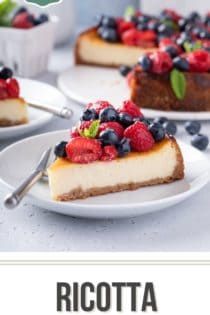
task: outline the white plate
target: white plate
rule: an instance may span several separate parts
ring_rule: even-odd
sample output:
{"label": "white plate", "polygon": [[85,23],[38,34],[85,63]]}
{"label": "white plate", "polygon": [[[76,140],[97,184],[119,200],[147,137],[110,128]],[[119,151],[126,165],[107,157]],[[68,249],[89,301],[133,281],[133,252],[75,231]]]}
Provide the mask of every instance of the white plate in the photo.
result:
{"label": "white plate", "polygon": [[[20,84],[21,96],[35,103],[39,104],[44,104],[53,106],[58,107],[66,106],[67,102],[66,97],[57,89],[45,83],[33,80],[25,79],[21,79],[17,78]],[[0,127],[0,139],[4,139],[12,137],[20,136],[32,131],[44,125],[50,121],[52,117],[52,114],[47,113],[43,111],[37,110],[30,107],[28,108],[29,114],[29,123],[23,125],[7,127]]]}
{"label": "white plate", "polygon": [[[103,196],[93,197],[83,200],[68,202],[56,202],[51,200],[47,183],[40,182],[35,185],[29,194],[30,200],[33,204],[53,211],[73,216],[97,218],[127,217],[136,216],[166,208],[176,204],[190,197],[206,185],[209,179],[209,162],[204,155],[192,147],[183,143],[180,143],[184,156],[186,169],[186,175],[184,180],[174,182],[170,184],[147,187],[139,189],[135,191],[127,191],[118,193],[108,194]],[[50,146],[54,146],[58,142],[69,138],[69,130],[58,131],[28,138],[27,140],[23,140],[12,145],[0,153],[0,179],[9,187],[15,187],[31,172],[38,161],[42,152]]]}
{"label": "white plate", "polygon": [[[89,102],[94,101],[99,99],[106,100],[110,101],[113,105],[119,106],[124,99],[129,99],[129,89],[126,82],[125,78],[122,77],[117,69],[112,69],[99,67],[79,66],[72,66],[70,69],[60,74],[58,81],[58,85],[61,90],[70,98],[82,104],[86,104]],[[181,112],[169,111],[171,112],[153,110],[147,109],[143,109],[143,112],[146,117],[151,118],[159,117],[163,116],[173,120],[210,120],[210,112]]]}

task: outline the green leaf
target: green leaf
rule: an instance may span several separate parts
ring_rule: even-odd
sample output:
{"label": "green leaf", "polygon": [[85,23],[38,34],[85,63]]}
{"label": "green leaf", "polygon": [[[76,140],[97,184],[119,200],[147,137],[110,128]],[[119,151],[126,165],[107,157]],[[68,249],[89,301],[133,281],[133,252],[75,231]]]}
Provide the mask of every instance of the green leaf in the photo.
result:
{"label": "green leaf", "polygon": [[192,44],[186,41],[186,43],[185,41],[183,45],[185,50],[187,53],[193,52],[192,51]]}
{"label": "green leaf", "polygon": [[189,53],[197,50],[201,48],[202,48],[202,43],[201,41],[197,41],[194,43],[190,43],[186,41],[183,45],[186,52]]}
{"label": "green leaf", "polygon": [[171,20],[166,20],[168,19],[164,20],[163,19],[163,24],[164,24],[172,29],[176,31],[180,30],[179,29],[178,25],[173,21]]}
{"label": "green leaf", "polygon": [[99,130],[100,122],[99,120],[94,120],[91,124],[89,128],[86,128],[82,131],[80,131],[80,135],[88,138],[95,138],[97,135]]}
{"label": "green leaf", "polygon": [[10,18],[9,16],[12,11],[13,11],[17,4],[14,1],[10,0],[4,0],[0,2],[0,26],[9,26],[10,24]]}
{"label": "green leaf", "polygon": [[170,74],[170,81],[172,89],[176,97],[180,100],[184,99],[186,91],[186,79],[184,74],[180,71],[176,69],[173,69]]}
{"label": "green leaf", "polygon": [[124,14],[124,18],[127,19],[130,17],[135,15],[135,8],[134,7],[130,5],[130,6],[127,7]]}

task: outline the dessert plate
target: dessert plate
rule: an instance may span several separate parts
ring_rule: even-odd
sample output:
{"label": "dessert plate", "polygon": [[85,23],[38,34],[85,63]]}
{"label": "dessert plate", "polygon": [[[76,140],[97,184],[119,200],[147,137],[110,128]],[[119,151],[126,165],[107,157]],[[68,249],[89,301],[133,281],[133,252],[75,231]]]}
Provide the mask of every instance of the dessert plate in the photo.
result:
{"label": "dessert plate", "polygon": [[[102,100],[105,98],[110,101],[114,105],[119,106],[124,99],[129,99],[129,89],[126,81],[119,73],[117,69],[104,68],[100,67],[78,66],[72,66],[70,69],[60,74],[58,78],[58,85],[65,95],[79,103],[86,104],[91,101],[100,99]],[[162,116],[172,120],[178,120],[182,121],[189,120],[210,120],[210,112],[181,112],[169,111],[171,112],[153,110],[149,109],[142,109],[144,115],[149,118],[162,117]]]}
{"label": "dessert plate", "polygon": [[[139,189],[135,191],[128,191],[100,196],[69,202],[58,202],[51,200],[49,192],[48,183],[43,181],[38,182],[29,193],[28,197],[30,202],[35,205],[53,211],[71,216],[95,218],[117,218],[137,216],[142,214],[160,210],[179,203],[197,192],[209,182],[209,162],[205,155],[187,144],[180,143],[184,155],[186,170],[186,175],[184,180],[178,181],[170,184],[147,187]],[[0,153],[0,177],[2,182],[10,189],[16,187],[33,169],[37,163],[42,152],[59,141],[69,138],[69,130],[64,130],[44,134],[28,138],[12,145]]]}
{"label": "dessert plate", "polygon": [[[67,106],[67,99],[59,90],[52,86],[48,84],[33,80],[27,79],[23,79],[17,78],[20,84],[21,96],[30,101],[36,104],[51,105],[51,106],[60,107]],[[28,109],[29,113],[29,123],[22,125],[7,127],[0,127],[0,139],[4,139],[23,135],[36,129],[44,125],[49,122],[52,118],[52,114],[29,107]]]}

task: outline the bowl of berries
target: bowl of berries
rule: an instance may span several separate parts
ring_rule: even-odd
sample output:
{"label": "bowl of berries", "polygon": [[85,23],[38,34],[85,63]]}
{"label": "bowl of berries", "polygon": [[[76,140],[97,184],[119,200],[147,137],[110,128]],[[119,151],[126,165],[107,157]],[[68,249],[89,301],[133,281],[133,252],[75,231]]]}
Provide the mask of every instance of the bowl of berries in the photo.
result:
{"label": "bowl of berries", "polygon": [[28,9],[24,7],[17,7],[16,3],[11,0],[3,0],[0,4],[0,61],[2,64],[6,64],[13,70],[16,75],[24,77],[33,77],[43,72],[47,69],[49,57],[53,47],[55,38],[56,25],[58,19],[54,16],[50,17],[43,13],[36,16],[30,13]]}

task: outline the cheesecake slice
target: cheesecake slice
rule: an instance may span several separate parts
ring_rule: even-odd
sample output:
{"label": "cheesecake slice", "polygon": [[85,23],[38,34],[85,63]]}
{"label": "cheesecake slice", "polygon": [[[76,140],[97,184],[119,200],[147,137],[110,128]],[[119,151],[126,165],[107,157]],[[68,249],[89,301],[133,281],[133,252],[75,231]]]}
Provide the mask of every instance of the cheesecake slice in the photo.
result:
{"label": "cheesecake slice", "polygon": [[141,187],[172,182],[184,178],[184,165],[181,151],[174,137],[167,134],[162,125],[153,123],[148,125],[148,121],[143,116],[139,108],[132,101],[124,101],[121,107],[115,109],[109,102],[103,101],[96,101],[98,102],[88,104],[81,117],[80,123],[71,130],[69,142],[63,141],[55,146],[55,151],[56,159],[48,168],[49,185],[52,199],[60,201],[65,201],[85,198],[93,196],[129,190],[137,189]]}
{"label": "cheesecake slice", "polygon": [[146,48],[126,45],[120,42],[112,43],[105,41],[101,39],[97,32],[97,28],[91,28],[80,34],[76,41],[75,50],[75,63],[77,64],[90,65],[110,67],[118,67],[121,65],[133,66],[137,62],[140,55],[146,52],[151,52],[157,50],[157,48]]}
{"label": "cheesecake slice", "polygon": [[63,201],[86,198],[88,197],[127,190],[134,190],[146,186],[168,183],[184,178],[184,168],[182,155],[179,147],[175,139],[168,137],[161,142],[156,144],[149,152],[132,152],[123,158],[118,158],[112,161],[96,161],[90,164],[81,164],[73,163],[64,158],[59,158],[49,167],[48,172],[51,195],[54,200]]}
{"label": "cheesecake slice", "polygon": [[17,99],[11,99],[1,100],[0,103],[0,127],[12,126],[16,125],[25,124],[29,121],[28,120],[27,105],[24,100],[25,99],[19,98],[15,98]]}

